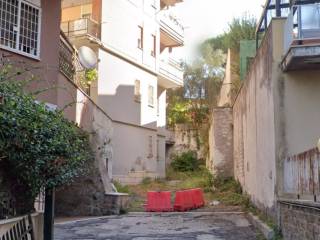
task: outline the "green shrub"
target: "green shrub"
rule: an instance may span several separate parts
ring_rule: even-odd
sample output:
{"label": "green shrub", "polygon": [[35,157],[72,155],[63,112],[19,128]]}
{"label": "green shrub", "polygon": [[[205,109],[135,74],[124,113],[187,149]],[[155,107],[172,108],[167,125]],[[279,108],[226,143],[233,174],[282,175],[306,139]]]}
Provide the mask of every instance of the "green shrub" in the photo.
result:
{"label": "green shrub", "polygon": [[45,104],[37,102],[34,95],[28,94],[23,91],[24,85],[22,81],[18,81],[8,76],[10,73],[3,68],[0,72],[0,95],[3,99],[0,105],[0,170],[5,174],[5,178],[10,181],[12,193],[20,204],[17,208],[17,214],[23,214],[28,212],[33,209],[33,201],[43,187],[49,189],[63,185],[70,182],[75,178],[86,173],[87,166],[87,162],[93,159],[93,155],[89,143],[89,138],[88,134],[72,123],[65,119],[62,112],[57,110],[49,110]]}
{"label": "green shrub", "polygon": [[152,181],[153,180],[149,177],[147,177],[143,178],[143,180],[141,182],[142,185],[147,185],[151,183]]}
{"label": "green shrub", "polygon": [[180,155],[175,156],[171,164],[172,168],[176,171],[185,172],[190,172],[195,171],[199,169],[199,162],[197,158],[197,154],[195,152],[191,151],[183,153]]}
{"label": "green shrub", "polygon": [[124,185],[117,181],[113,181],[113,183],[119,193],[129,193],[130,191],[129,187],[128,185]]}

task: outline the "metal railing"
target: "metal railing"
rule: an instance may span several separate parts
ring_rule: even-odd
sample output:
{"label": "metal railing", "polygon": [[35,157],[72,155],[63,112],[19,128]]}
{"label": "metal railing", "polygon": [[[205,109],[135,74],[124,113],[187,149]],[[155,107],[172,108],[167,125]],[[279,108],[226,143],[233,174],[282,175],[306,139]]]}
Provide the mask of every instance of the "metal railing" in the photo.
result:
{"label": "metal railing", "polygon": [[73,37],[86,35],[90,35],[96,38],[100,39],[101,35],[101,33],[100,24],[91,19],[87,18],[80,18],[82,19],[78,19],[61,23],[61,30],[69,37]]}
{"label": "metal railing", "polygon": [[178,21],[178,19],[171,15],[170,12],[169,12],[164,11],[160,13],[160,20],[161,26],[171,32],[174,32],[180,36],[180,38],[184,38],[184,28],[182,24]]}
{"label": "metal railing", "polygon": [[319,2],[314,4],[299,5],[293,6],[285,24],[284,35],[284,54],[286,54],[290,48],[294,45],[302,45],[301,41],[309,40],[307,41],[311,42],[318,39],[320,44],[320,6]]}
{"label": "metal railing", "polygon": [[85,70],[80,63],[77,53],[76,49],[71,45],[66,36],[62,33],[60,36],[59,53],[59,69],[62,74],[67,78],[72,81],[85,92],[89,95],[89,88],[83,84],[83,81],[85,77]]}

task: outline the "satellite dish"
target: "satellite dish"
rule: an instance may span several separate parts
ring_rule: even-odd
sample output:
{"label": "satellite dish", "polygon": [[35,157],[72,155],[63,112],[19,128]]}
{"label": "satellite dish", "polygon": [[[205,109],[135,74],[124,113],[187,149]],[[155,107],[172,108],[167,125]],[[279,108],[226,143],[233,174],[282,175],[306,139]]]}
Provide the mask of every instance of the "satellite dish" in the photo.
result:
{"label": "satellite dish", "polygon": [[95,68],[98,62],[97,56],[95,52],[90,48],[86,46],[83,46],[79,48],[78,51],[79,60],[82,66],[87,69],[91,69]]}

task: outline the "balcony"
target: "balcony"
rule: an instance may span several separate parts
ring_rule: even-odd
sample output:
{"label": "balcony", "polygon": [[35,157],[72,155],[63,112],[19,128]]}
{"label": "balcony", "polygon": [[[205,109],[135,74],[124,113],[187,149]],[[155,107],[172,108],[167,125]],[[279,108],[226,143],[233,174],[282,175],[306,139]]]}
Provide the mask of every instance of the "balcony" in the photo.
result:
{"label": "balcony", "polygon": [[319,69],[320,63],[320,4],[308,4],[304,5],[299,5],[293,6],[285,24],[284,35],[284,57],[282,63],[282,67],[283,71],[299,70],[306,69]]}
{"label": "balcony", "polygon": [[167,89],[170,88],[174,88],[183,86],[183,70],[180,65],[177,61],[170,58],[167,60],[160,60],[159,67],[159,85]]}
{"label": "balcony", "polygon": [[167,11],[163,11],[159,13],[160,17],[160,40],[162,45],[166,47],[174,47],[183,46],[184,42],[184,28],[175,17],[174,17]]}
{"label": "balcony", "polygon": [[165,8],[163,7],[173,6],[177,3],[183,2],[183,0],[161,0],[161,9]]}
{"label": "balcony", "polygon": [[87,86],[83,84],[83,81],[82,81],[85,77],[85,69],[81,66],[77,53],[76,49],[72,46],[66,36],[62,33],[60,34],[59,51],[59,71],[68,79],[73,82],[80,88],[89,95],[89,90]]}
{"label": "balcony", "polygon": [[87,18],[80,18],[82,19],[78,19],[61,23],[61,29],[63,32],[74,45],[78,47],[87,44],[88,39],[100,39],[101,35],[101,31],[100,24],[91,19]]}

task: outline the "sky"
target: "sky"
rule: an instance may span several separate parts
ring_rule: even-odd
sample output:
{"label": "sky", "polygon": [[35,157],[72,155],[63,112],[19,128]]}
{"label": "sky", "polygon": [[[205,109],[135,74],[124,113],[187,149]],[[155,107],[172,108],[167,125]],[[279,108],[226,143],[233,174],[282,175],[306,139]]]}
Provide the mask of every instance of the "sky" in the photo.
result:
{"label": "sky", "polygon": [[228,29],[228,23],[231,22],[234,17],[240,17],[246,13],[255,16],[258,20],[260,17],[266,0],[184,0],[184,2],[177,4],[172,10],[174,14],[181,22],[185,28],[185,44],[184,49],[179,49],[177,52],[177,57],[183,59],[190,61],[192,58],[195,47],[201,42],[208,38],[213,37],[222,33]]}

